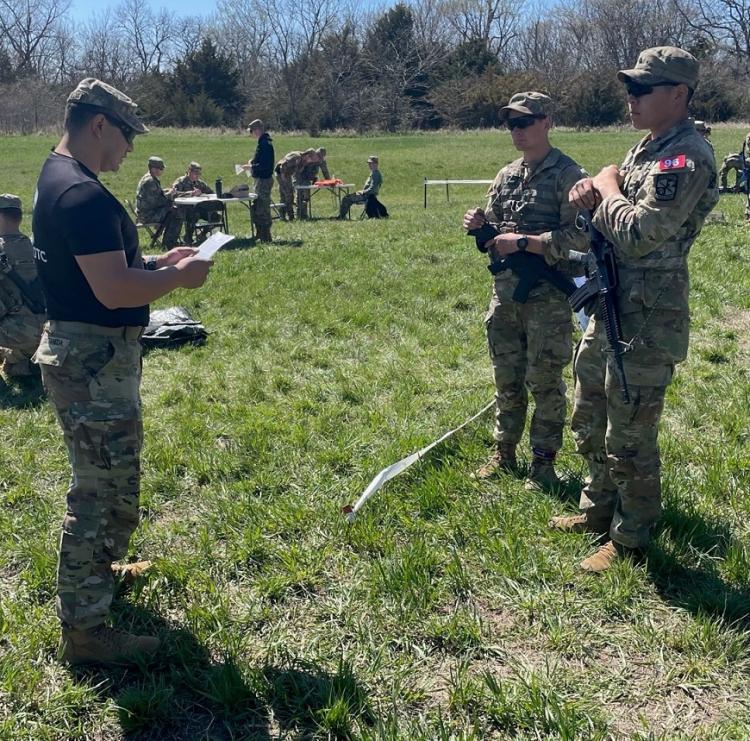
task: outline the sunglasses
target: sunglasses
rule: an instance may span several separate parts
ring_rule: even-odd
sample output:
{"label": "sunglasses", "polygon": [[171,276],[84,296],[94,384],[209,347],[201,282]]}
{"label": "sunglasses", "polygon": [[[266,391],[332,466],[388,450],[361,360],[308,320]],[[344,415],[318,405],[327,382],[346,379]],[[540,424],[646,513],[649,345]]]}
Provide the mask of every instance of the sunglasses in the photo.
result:
{"label": "sunglasses", "polygon": [[674,87],[681,83],[671,82],[662,82],[649,85],[638,83],[633,81],[629,81],[625,84],[628,96],[639,98],[640,97],[650,95],[656,87]]}
{"label": "sunglasses", "polygon": [[119,129],[128,144],[132,144],[137,133],[130,126],[108,116],[105,116],[106,120],[113,126]]}
{"label": "sunglasses", "polygon": [[538,120],[540,120],[547,117],[543,115],[531,115],[527,116],[522,116],[507,120],[506,124],[508,129],[512,131],[515,129],[525,129],[533,125]]}

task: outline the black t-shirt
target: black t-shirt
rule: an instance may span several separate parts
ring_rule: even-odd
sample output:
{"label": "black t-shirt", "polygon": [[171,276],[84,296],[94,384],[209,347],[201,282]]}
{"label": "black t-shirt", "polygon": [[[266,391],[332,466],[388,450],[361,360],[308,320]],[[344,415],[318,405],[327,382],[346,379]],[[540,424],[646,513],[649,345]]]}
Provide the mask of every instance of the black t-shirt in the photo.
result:
{"label": "black t-shirt", "polygon": [[124,208],[89,169],[73,158],[53,152],[45,162],[38,180],[33,212],[33,229],[34,253],[47,304],[48,319],[83,322],[110,327],[129,326],[146,326],[149,321],[149,307],[108,309],[97,299],[77,263],[74,256],[124,250],[127,265],[132,268],[143,268],[136,226]]}

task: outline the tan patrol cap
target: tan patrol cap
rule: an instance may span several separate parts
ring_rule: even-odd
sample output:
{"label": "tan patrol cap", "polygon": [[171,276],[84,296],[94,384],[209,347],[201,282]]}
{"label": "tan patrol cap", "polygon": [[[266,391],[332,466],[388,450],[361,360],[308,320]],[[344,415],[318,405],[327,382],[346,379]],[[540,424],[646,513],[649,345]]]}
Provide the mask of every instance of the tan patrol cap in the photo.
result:
{"label": "tan patrol cap", "polygon": [[512,111],[528,115],[541,116],[545,116],[550,113],[552,105],[552,99],[545,94],[533,91],[527,91],[514,94],[507,105],[500,109],[500,120],[504,122]]}
{"label": "tan patrol cap", "polygon": [[198,162],[193,161],[189,163],[188,170],[191,171],[201,172],[202,171],[202,167],[201,166]]}
{"label": "tan patrol cap", "polygon": [[22,210],[22,203],[21,199],[17,196],[9,193],[0,194],[0,210],[15,209]]}
{"label": "tan patrol cap", "polygon": [[151,156],[148,160],[148,167],[158,167],[164,169],[165,167],[165,163],[163,159],[157,156]]}
{"label": "tan patrol cap", "polygon": [[128,96],[111,86],[95,78],[85,78],[78,85],[75,90],[70,93],[67,100],[67,104],[84,104],[96,107],[125,124],[139,134],[147,133],[148,129],[136,115],[137,105]]}
{"label": "tan patrol cap", "polygon": [[680,48],[672,46],[662,46],[647,49],[641,52],[634,68],[617,72],[617,79],[623,83],[629,80],[646,85],[651,85],[662,82],[672,82],[685,85],[694,90],[698,84],[699,72],[699,62],[692,54]]}
{"label": "tan patrol cap", "polygon": [[251,121],[247,128],[247,131],[251,131],[258,128],[263,129],[265,128],[262,120],[258,119],[253,119],[255,120]]}
{"label": "tan patrol cap", "polygon": [[368,164],[370,162],[372,162],[378,164],[379,160],[377,156],[373,155],[370,155],[367,159]]}

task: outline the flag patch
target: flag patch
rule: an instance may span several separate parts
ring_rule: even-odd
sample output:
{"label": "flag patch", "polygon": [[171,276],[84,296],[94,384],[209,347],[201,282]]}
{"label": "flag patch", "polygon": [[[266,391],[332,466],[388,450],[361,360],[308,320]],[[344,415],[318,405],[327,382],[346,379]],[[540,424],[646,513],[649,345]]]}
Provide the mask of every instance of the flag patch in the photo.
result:
{"label": "flag patch", "polygon": [[687,162],[685,153],[673,156],[663,158],[659,160],[659,171],[662,172],[678,169],[685,169]]}

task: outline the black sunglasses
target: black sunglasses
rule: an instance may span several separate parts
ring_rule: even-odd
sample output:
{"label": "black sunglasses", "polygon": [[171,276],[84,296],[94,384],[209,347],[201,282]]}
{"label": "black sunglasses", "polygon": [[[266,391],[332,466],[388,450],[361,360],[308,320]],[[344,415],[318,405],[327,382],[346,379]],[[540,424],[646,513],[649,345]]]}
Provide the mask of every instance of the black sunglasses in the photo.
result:
{"label": "black sunglasses", "polygon": [[540,120],[547,117],[545,115],[535,114],[537,115],[532,115],[517,117],[512,119],[508,119],[506,123],[508,129],[512,131],[515,129],[525,129],[533,125],[538,120]]}
{"label": "black sunglasses", "polygon": [[650,85],[638,83],[634,81],[629,81],[625,83],[628,96],[639,98],[653,93],[656,87],[674,87],[682,83],[672,82],[663,82],[655,83]]}
{"label": "black sunglasses", "polygon": [[115,119],[105,115],[106,120],[113,126],[117,127],[120,130],[128,144],[132,144],[136,135],[136,131],[129,126]]}

